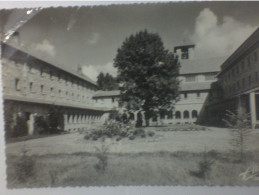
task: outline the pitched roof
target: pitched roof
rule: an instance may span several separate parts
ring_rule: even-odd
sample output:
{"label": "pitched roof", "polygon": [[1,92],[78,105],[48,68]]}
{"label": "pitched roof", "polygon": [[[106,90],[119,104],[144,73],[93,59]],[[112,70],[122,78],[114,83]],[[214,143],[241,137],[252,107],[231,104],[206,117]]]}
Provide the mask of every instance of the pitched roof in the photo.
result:
{"label": "pitched roof", "polygon": [[212,72],[216,72],[220,71],[220,66],[222,63],[227,57],[214,57],[212,58],[194,59],[181,60],[180,63],[180,75],[189,74],[201,73]]}
{"label": "pitched roof", "polygon": [[103,97],[107,97],[118,96],[120,95],[120,90],[117,90],[105,91],[100,90],[96,92],[93,96],[93,98]]}
{"label": "pitched roof", "polygon": [[72,69],[68,68],[67,68],[56,62],[55,62],[46,55],[41,55],[37,50],[33,50],[21,44],[19,45],[17,44],[13,41],[8,41],[8,44],[7,42],[3,43],[1,41],[1,44],[3,44],[13,48],[22,52],[28,54],[33,57],[48,64],[66,72],[82,79],[83,80],[87,81],[87,82],[92,84],[96,86],[97,86],[96,82],[92,80],[88,77],[82,74],[80,74],[76,71]]}
{"label": "pitched roof", "polygon": [[222,74],[223,72],[231,67],[232,67],[232,65],[239,61],[248,50],[259,42],[259,27],[241,44],[224,62],[221,66],[221,71],[218,76]]}

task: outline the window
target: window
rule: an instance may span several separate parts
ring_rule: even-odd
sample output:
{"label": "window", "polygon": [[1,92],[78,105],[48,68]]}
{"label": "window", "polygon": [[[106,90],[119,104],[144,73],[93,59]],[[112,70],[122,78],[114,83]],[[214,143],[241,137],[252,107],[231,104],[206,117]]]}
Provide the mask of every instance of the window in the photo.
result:
{"label": "window", "polygon": [[173,119],[173,114],[171,110],[167,112],[167,118],[169,119]]}
{"label": "window", "polygon": [[188,119],[189,117],[189,113],[186,109],[184,112],[184,119]]}
{"label": "window", "polygon": [[112,103],[116,102],[115,101],[114,97],[113,99],[112,97]]}
{"label": "window", "polygon": [[248,83],[250,86],[252,82],[251,75],[249,75],[248,79]]}
{"label": "window", "polygon": [[246,84],[245,82],[245,78],[243,78],[242,81],[242,87],[244,88]]}
{"label": "window", "polygon": [[40,68],[40,76],[43,76],[43,72],[44,72],[43,68]]}
{"label": "window", "polygon": [[232,69],[232,77],[236,76],[235,75],[235,72],[233,67]]}
{"label": "window", "polygon": [[29,85],[29,89],[31,93],[33,90],[33,82],[30,82]]}
{"label": "window", "polygon": [[175,115],[176,119],[181,119],[181,112],[180,111],[176,111]]}
{"label": "window", "polygon": [[197,96],[199,99],[200,96],[200,92],[197,92]]}
{"label": "window", "polygon": [[239,74],[239,66],[237,64],[236,69],[236,74]]}
{"label": "window", "polygon": [[236,86],[237,84],[237,89],[240,89],[240,82],[238,80],[237,82]]}
{"label": "window", "polygon": [[60,95],[61,95],[61,91],[60,88],[58,92],[59,94]]}
{"label": "window", "polygon": [[186,52],[182,52],[181,57],[181,59],[189,59],[189,56],[188,51],[184,51]]}
{"label": "window", "polygon": [[193,110],[192,113],[192,118],[197,118],[198,116],[198,112],[195,110]]}
{"label": "window", "polygon": [[53,87],[50,88],[51,96],[55,95],[53,93],[54,88],[53,90]]}
{"label": "window", "polygon": [[205,74],[205,80],[215,80],[215,74]]}
{"label": "window", "polygon": [[17,91],[21,90],[20,81],[17,77],[15,80],[15,88]]}
{"label": "window", "polygon": [[244,68],[244,61],[242,61],[241,64],[241,69],[243,72]]}
{"label": "window", "polygon": [[42,84],[40,87],[41,94],[44,94],[44,86]]}
{"label": "window", "polygon": [[196,81],[196,76],[194,75],[189,75],[185,76],[186,83],[187,82],[192,82]]}
{"label": "window", "polygon": [[185,99],[189,96],[188,95],[187,93],[184,93],[184,97]]}

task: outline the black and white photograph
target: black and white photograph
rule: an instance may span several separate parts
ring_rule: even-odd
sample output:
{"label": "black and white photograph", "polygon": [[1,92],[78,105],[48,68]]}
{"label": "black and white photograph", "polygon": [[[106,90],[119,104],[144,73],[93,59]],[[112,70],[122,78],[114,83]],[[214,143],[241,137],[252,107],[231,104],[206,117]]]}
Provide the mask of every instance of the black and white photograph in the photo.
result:
{"label": "black and white photograph", "polygon": [[3,119],[1,125],[3,130],[6,182],[7,189],[24,189],[70,187],[133,186],[259,186],[259,2],[232,1],[228,2],[202,2],[132,2],[117,4],[58,7],[0,8],[1,80]]}

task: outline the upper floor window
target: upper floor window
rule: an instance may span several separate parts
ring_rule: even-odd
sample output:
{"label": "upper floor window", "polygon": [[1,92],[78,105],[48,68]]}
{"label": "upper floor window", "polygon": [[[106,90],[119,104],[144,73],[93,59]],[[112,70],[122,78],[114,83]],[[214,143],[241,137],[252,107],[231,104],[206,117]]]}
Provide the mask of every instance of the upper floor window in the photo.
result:
{"label": "upper floor window", "polygon": [[17,91],[21,90],[20,81],[17,77],[15,80],[15,88]]}
{"label": "upper floor window", "polygon": [[200,92],[197,92],[197,97],[200,97]]}
{"label": "upper floor window", "polygon": [[246,83],[245,85],[245,78],[243,78],[242,81],[242,87],[245,87]]}
{"label": "upper floor window", "polygon": [[214,80],[215,78],[215,74],[205,74],[205,80]]}
{"label": "upper floor window", "polygon": [[183,53],[182,51],[181,58],[182,59],[189,59],[189,55],[188,51],[184,51]]}
{"label": "upper floor window", "polygon": [[247,65],[250,66],[250,57],[248,57],[247,60]]}
{"label": "upper floor window", "polygon": [[30,82],[29,85],[30,92],[34,91],[33,90],[33,82]]}
{"label": "upper floor window", "polygon": [[184,97],[185,99],[188,98],[188,94],[186,93],[184,93]]}
{"label": "upper floor window", "polygon": [[41,94],[45,93],[44,92],[44,85],[41,85],[40,88]]}
{"label": "upper floor window", "polygon": [[236,73],[239,74],[239,66],[237,64],[236,69]]}
{"label": "upper floor window", "polygon": [[240,89],[240,82],[238,80],[237,82],[236,86],[237,84],[237,89]]}
{"label": "upper floor window", "polygon": [[185,76],[186,83],[187,82],[192,82],[196,81],[196,76],[194,75],[189,75]]}
{"label": "upper floor window", "polygon": [[40,68],[40,74],[42,77],[43,73],[43,68]]}
{"label": "upper floor window", "polygon": [[248,80],[248,84],[251,85],[252,81],[251,75],[249,75]]}

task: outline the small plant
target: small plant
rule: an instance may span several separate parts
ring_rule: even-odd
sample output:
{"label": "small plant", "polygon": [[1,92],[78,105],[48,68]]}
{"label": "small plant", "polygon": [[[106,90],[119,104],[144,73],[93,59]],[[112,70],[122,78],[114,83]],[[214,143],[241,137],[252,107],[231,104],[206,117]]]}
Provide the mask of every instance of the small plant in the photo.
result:
{"label": "small plant", "polygon": [[196,171],[192,171],[188,172],[190,173],[190,175],[203,179],[209,178],[208,177],[210,170],[211,172],[211,167],[213,163],[209,160],[208,161],[206,150],[203,154],[203,159],[198,163],[199,167],[200,168]]}
{"label": "small plant", "polygon": [[22,149],[22,154],[19,158],[15,165],[15,170],[17,178],[20,182],[26,182],[30,177],[34,176],[35,172],[35,167],[36,161],[35,157],[29,156],[26,153],[28,152],[25,147],[25,143]]}
{"label": "small plant", "polygon": [[156,134],[152,131],[149,131],[148,134],[148,136],[152,137],[153,136]]}
{"label": "small plant", "polygon": [[98,159],[97,165],[96,163],[94,167],[96,170],[96,171],[102,173],[103,175],[106,170],[108,165],[108,157],[107,153],[109,149],[104,143],[104,139],[103,138],[101,147],[96,147],[96,150],[97,154],[96,156]]}
{"label": "small plant", "polygon": [[234,150],[237,150],[239,155],[238,160],[238,161],[242,162],[244,159],[244,152],[246,148],[247,140],[251,132],[249,116],[251,115],[249,113],[245,113],[240,109],[239,109],[237,114],[234,113],[230,111],[227,111],[226,115],[226,119],[223,120],[229,128],[229,131],[232,137],[230,143],[234,148]]}

